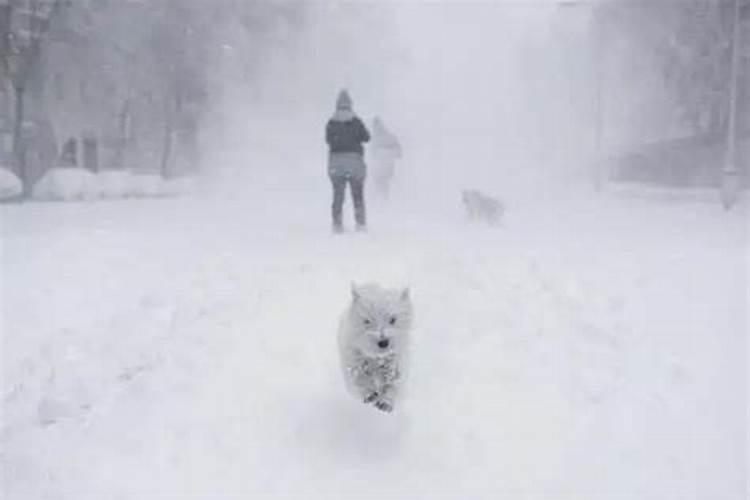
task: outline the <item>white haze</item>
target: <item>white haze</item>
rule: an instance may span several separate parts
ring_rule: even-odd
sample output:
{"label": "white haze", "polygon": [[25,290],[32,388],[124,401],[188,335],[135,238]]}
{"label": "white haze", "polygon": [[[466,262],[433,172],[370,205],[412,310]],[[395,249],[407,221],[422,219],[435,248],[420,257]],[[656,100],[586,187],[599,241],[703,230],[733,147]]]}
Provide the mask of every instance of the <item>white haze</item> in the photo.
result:
{"label": "white haze", "polygon": [[339,88],[351,90],[357,112],[369,123],[373,116],[380,115],[405,143],[407,155],[401,166],[401,183],[408,182],[411,195],[431,193],[440,199],[462,187],[482,186],[499,195],[512,196],[521,187],[533,191],[540,183],[571,179],[587,183],[593,145],[591,55],[582,44],[587,41],[586,13],[560,13],[554,2],[483,2],[466,4],[458,2],[355,2],[342,4],[316,3],[309,6],[308,22],[302,34],[291,34],[291,43],[279,54],[270,54],[259,84],[232,83],[231,77],[222,82],[227,96],[216,105],[224,125],[221,138],[212,137],[207,147],[211,154],[239,153],[258,154],[251,145],[276,143],[290,160],[285,169],[299,170],[300,176],[322,177],[326,161],[322,132]]}

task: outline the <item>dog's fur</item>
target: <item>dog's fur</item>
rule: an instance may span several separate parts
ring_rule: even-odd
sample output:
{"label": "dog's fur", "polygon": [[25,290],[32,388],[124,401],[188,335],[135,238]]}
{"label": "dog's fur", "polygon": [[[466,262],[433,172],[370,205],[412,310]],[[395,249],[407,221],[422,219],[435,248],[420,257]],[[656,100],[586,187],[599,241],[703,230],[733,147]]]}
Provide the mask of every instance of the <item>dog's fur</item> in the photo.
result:
{"label": "dog's fur", "polygon": [[[380,410],[387,412],[392,411],[402,388],[405,372],[410,333],[413,319],[413,309],[408,288],[400,290],[386,289],[376,284],[367,284],[359,286],[352,284],[350,304],[342,316],[338,334],[338,340],[342,370],[347,389],[358,399],[367,404],[371,403]],[[388,340],[387,348],[378,347],[378,342]]]}
{"label": "dog's fur", "polygon": [[462,201],[468,217],[472,220],[480,220],[494,225],[500,222],[504,212],[505,208],[501,201],[493,197],[487,195],[477,190],[462,190]]}

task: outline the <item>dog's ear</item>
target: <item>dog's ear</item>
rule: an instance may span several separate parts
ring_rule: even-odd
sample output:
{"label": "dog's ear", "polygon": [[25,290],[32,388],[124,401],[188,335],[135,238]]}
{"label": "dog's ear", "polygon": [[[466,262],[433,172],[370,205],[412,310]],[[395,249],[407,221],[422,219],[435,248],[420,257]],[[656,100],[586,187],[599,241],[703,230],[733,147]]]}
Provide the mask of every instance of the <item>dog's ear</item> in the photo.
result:
{"label": "dog's ear", "polygon": [[406,302],[410,300],[410,288],[408,287],[406,287],[402,290],[401,295],[401,300]]}
{"label": "dog's ear", "polygon": [[359,291],[358,291],[356,283],[353,280],[350,285],[352,298],[355,301],[359,299],[360,297]]}

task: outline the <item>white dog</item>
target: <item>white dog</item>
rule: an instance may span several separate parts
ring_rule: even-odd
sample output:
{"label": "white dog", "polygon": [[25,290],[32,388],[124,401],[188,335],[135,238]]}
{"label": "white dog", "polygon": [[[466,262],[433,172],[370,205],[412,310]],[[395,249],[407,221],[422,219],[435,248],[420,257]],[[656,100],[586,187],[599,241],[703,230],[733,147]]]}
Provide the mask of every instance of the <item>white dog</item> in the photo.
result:
{"label": "white dog", "polygon": [[376,284],[367,284],[359,286],[352,284],[352,299],[341,320],[338,336],[341,364],[346,385],[349,392],[361,401],[368,404],[372,403],[381,411],[392,412],[403,383],[406,358],[409,344],[409,333],[412,325],[413,311],[408,288],[400,290],[386,289]]}
{"label": "white dog", "polygon": [[470,219],[475,220],[482,220],[493,225],[499,223],[503,215],[505,209],[503,203],[499,200],[483,193],[477,190],[462,190],[462,199],[466,212]]}

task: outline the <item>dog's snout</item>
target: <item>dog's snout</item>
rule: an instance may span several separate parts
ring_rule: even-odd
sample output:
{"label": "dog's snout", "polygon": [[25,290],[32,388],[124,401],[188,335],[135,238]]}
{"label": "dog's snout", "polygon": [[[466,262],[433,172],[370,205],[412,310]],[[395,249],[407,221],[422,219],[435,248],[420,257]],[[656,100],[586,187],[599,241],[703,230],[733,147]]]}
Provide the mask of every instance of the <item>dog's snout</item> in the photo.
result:
{"label": "dog's snout", "polygon": [[389,345],[389,340],[387,339],[382,339],[378,341],[377,346],[382,349],[386,349]]}

